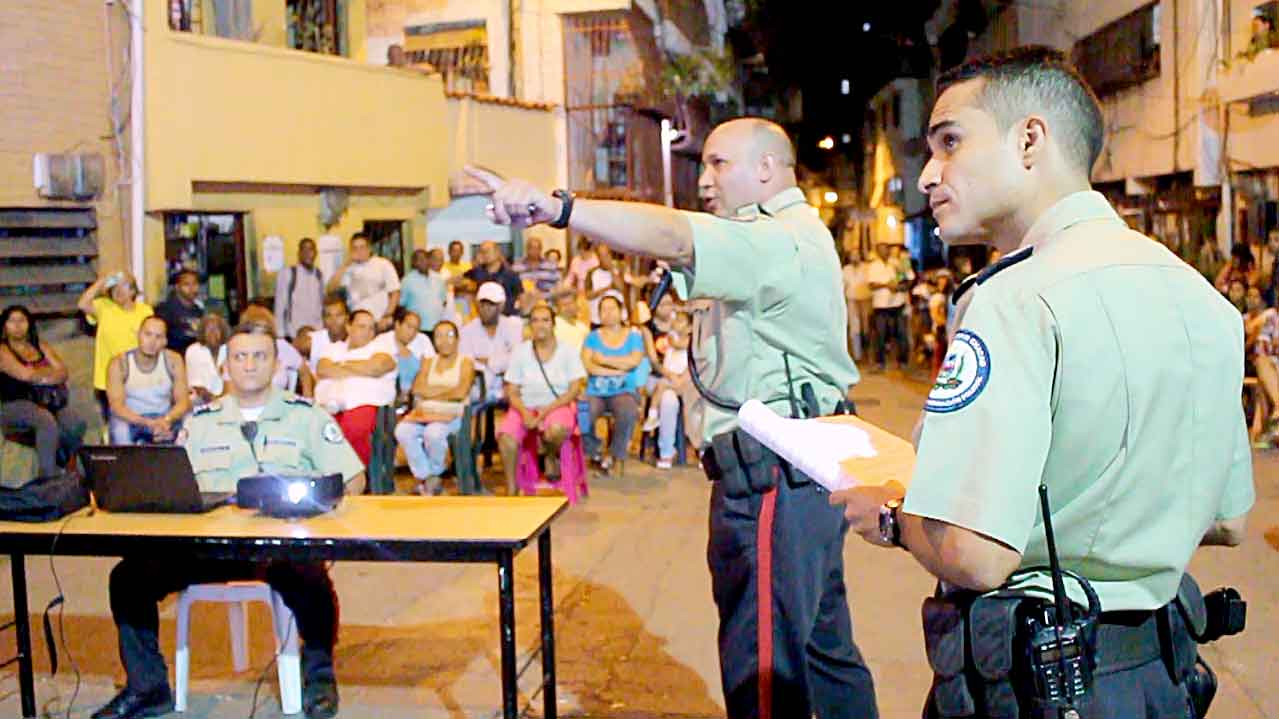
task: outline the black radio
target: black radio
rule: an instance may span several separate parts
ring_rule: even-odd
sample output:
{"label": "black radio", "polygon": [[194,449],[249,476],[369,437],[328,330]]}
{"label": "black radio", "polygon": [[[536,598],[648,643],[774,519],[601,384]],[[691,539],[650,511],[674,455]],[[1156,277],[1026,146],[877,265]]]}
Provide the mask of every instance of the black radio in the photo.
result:
{"label": "black radio", "polygon": [[[1039,489],[1054,597],[1052,602],[1028,602],[1021,617],[1032,696],[1041,706],[1063,709],[1073,708],[1078,700],[1090,691],[1096,666],[1096,641],[1101,608],[1099,599],[1089,582],[1077,573],[1061,570],[1055,544],[1046,486],[1041,484]],[[1064,589],[1064,577],[1068,577],[1080,586],[1088,600],[1088,607],[1082,616],[1075,617],[1072,605]],[[1031,568],[1038,572],[1044,568]]]}

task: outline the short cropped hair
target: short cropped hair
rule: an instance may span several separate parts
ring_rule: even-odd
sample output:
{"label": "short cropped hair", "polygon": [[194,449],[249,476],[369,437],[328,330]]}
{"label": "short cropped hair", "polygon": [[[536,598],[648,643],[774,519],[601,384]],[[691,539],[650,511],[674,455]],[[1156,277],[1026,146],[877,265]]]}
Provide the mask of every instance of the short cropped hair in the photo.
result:
{"label": "short cropped hair", "polygon": [[1088,175],[1102,150],[1104,142],[1104,121],[1099,101],[1087,83],[1062,52],[1045,46],[1026,46],[1007,52],[975,59],[942,73],[937,82],[937,96],[953,85],[975,79],[986,80],[978,95],[979,105],[994,115],[1001,129],[1006,130],[1016,121],[1031,113],[1039,113],[1051,118],[1062,131],[1062,146],[1068,160]]}
{"label": "short cropped hair", "polygon": [[276,337],[273,324],[260,320],[249,320],[240,322],[231,332],[227,340],[228,344],[235,337],[240,335],[265,336],[271,339],[271,347],[273,356],[276,352]]}

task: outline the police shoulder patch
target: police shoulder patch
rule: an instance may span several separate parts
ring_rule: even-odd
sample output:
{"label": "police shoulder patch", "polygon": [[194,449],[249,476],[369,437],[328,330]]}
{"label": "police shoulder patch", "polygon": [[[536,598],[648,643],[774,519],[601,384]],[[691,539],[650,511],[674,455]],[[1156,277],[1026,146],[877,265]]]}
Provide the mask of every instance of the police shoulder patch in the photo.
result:
{"label": "police shoulder patch", "polygon": [[972,403],[982,392],[988,383],[991,369],[990,356],[986,345],[979,336],[969,330],[959,330],[951,341],[944,362],[925,404],[925,410],[934,413],[947,413],[960,410]]}
{"label": "police shoulder patch", "polygon": [[328,442],[336,444],[340,443],[345,439],[341,429],[336,422],[329,420],[324,426],[322,430],[323,438]]}

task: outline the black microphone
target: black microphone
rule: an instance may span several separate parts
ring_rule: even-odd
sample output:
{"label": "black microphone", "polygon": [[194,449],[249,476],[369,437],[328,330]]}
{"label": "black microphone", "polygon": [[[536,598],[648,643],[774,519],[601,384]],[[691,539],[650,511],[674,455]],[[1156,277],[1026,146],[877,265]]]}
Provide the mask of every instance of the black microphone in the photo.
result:
{"label": "black microphone", "polygon": [[665,270],[651,294],[649,302],[650,312],[654,312],[660,301],[669,289],[672,282],[673,272],[669,270]]}
{"label": "black microphone", "polygon": [[240,428],[242,434],[251,447],[256,436],[258,428],[257,423],[252,421],[248,421],[241,423]]}

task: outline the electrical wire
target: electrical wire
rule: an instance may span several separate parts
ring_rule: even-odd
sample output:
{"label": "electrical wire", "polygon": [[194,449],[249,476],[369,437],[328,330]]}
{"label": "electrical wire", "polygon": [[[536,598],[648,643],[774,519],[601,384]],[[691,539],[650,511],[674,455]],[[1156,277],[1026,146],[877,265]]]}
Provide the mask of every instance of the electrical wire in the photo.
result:
{"label": "electrical wire", "polygon": [[70,719],[73,708],[81,688],[82,677],[79,667],[66,642],[64,619],[66,600],[54,560],[57,543],[68,525],[76,517],[73,513],[62,522],[50,545],[48,562],[57,593],[55,599],[50,602],[49,607],[58,606],[57,625],[59,643],[75,676],[75,682],[71,698],[67,705],[65,715],[66,719]]}
{"label": "electrical wire", "polygon": [[[258,706],[258,698],[269,672],[277,663],[280,655],[284,648],[292,637],[292,633],[297,622],[296,618],[289,623],[283,638],[279,643],[271,661],[267,663],[260,673],[255,683],[254,691],[252,697],[250,711],[246,719],[255,719]],[[299,652],[301,648],[299,644]]]}

